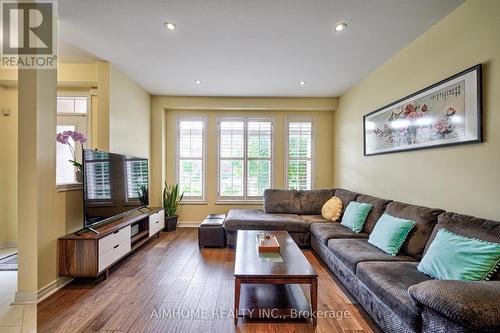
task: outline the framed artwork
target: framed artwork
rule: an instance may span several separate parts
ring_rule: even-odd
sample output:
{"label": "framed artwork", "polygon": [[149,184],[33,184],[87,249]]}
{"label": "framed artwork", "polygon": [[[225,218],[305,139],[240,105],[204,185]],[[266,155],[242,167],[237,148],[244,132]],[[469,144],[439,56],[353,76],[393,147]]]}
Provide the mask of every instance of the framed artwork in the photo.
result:
{"label": "framed artwork", "polygon": [[479,64],[453,76],[363,116],[364,150],[364,156],[461,144],[482,142],[482,66]]}

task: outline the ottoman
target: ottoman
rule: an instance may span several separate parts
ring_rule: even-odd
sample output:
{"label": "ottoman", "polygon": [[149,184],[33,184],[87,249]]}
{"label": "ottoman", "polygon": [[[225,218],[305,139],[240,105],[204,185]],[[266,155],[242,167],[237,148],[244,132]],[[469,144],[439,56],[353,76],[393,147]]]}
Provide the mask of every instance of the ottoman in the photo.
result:
{"label": "ottoman", "polygon": [[226,215],[222,214],[209,214],[198,227],[198,238],[199,248],[206,247],[216,247],[225,248],[225,234],[223,226]]}

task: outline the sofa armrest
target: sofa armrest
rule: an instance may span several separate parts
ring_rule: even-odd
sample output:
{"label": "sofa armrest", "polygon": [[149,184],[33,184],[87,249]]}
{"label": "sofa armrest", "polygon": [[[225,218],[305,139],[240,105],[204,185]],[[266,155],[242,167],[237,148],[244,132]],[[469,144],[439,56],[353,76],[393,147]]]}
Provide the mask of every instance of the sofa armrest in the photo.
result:
{"label": "sofa armrest", "polygon": [[452,321],[457,323],[472,330],[485,331],[500,331],[500,281],[481,281],[473,282],[442,280],[430,280],[411,286],[408,291],[410,295],[413,299],[417,306],[423,306],[427,307]]}

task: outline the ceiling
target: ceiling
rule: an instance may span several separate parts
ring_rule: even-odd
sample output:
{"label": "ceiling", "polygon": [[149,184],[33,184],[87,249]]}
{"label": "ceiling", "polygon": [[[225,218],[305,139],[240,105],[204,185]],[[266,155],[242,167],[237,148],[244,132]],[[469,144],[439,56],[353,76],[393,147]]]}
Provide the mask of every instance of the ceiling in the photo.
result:
{"label": "ceiling", "polygon": [[[306,97],[337,97],[461,4],[463,0],[225,0],[150,0],[144,1],[122,0],[59,0],[60,59],[64,62],[90,62],[100,59],[111,62],[150,93],[156,95],[213,96],[283,96]],[[345,31],[339,33],[333,32],[333,25],[344,21],[349,25]],[[167,21],[177,24],[176,31],[166,31],[163,25]],[[431,50],[422,50],[422,56],[429,57]],[[301,80],[307,81],[305,85],[298,85]],[[195,84],[194,80],[200,80],[202,84]]]}

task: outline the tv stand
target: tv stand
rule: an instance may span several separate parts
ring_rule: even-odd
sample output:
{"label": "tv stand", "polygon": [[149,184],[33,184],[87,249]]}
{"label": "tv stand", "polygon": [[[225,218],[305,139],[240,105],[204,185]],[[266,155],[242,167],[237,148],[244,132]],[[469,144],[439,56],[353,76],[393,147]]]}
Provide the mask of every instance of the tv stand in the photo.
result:
{"label": "tv stand", "polygon": [[97,277],[103,275],[108,276],[109,268],[150,240],[154,236],[159,236],[160,231],[164,228],[164,208],[148,208],[147,212],[138,210],[119,219],[106,224],[90,228],[86,228],[74,233],[66,235],[58,239],[59,276],[78,277]]}

